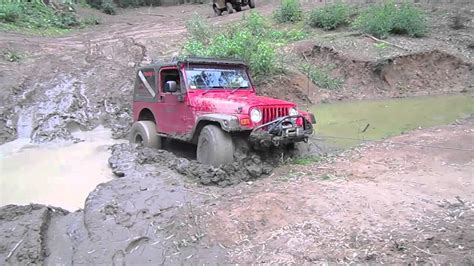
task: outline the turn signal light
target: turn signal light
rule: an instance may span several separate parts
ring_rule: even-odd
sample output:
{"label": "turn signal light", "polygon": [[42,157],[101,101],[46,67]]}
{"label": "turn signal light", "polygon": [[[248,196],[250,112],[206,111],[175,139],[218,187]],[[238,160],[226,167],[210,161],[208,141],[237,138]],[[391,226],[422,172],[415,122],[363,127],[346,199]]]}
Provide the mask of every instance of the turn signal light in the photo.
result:
{"label": "turn signal light", "polygon": [[250,119],[248,118],[243,118],[240,120],[240,124],[243,126],[245,126],[250,125]]}
{"label": "turn signal light", "polygon": [[299,127],[303,126],[303,118],[302,117],[298,117],[296,120],[296,125]]}

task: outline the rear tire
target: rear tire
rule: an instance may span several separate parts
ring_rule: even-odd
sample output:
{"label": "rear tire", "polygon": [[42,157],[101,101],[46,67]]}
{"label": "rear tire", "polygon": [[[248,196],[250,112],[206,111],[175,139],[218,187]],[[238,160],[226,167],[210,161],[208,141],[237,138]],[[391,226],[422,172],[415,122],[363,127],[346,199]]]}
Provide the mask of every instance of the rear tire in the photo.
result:
{"label": "rear tire", "polygon": [[223,164],[232,163],[234,159],[234,145],[231,136],[226,132],[225,132],[219,127],[215,125],[207,125],[201,130],[198,141],[197,150],[197,160],[202,163],[211,165],[218,166]]}
{"label": "rear tire", "polygon": [[249,6],[251,9],[255,8],[255,0],[249,0]]}
{"label": "rear tire", "polygon": [[229,14],[232,14],[234,11],[232,4],[233,3],[227,2],[226,5],[227,10]]}
{"label": "rear tire", "polygon": [[130,143],[139,145],[151,148],[161,149],[162,145],[161,137],[157,135],[156,130],[156,126],[154,122],[150,121],[138,121],[133,124],[131,129],[129,139]]}

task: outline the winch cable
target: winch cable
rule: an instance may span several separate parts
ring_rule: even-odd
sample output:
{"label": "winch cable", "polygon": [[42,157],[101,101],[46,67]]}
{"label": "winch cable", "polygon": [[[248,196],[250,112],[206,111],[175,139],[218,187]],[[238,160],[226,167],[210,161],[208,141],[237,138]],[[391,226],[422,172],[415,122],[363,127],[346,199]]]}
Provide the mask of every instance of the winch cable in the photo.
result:
{"label": "winch cable", "polygon": [[389,140],[375,140],[365,139],[346,137],[337,136],[321,135],[316,135],[315,139],[319,140],[324,141],[324,138],[340,139],[345,140],[350,140],[364,142],[384,143],[388,144],[392,144],[410,146],[414,146],[428,148],[442,149],[449,150],[453,150],[469,152],[474,152],[474,149],[464,149],[460,148],[430,145],[419,144],[411,143],[397,142]]}

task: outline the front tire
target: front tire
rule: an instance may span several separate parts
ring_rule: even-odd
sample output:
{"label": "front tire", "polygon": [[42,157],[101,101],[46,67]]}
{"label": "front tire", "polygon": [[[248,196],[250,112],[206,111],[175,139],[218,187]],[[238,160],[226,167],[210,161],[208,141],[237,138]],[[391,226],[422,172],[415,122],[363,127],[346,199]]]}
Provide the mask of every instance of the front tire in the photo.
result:
{"label": "front tire", "polygon": [[155,148],[160,149],[162,145],[161,137],[157,135],[156,130],[156,126],[154,122],[150,121],[138,121],[133,124],[131,129],[129,139],[130,143],[139,145],[151,148]]}
{"label": "front tire", "polygon": [[217,166],[224,164],[232,163],[234,159],[234,145],[231,136],[226,132],[225,132],[219,127],[215,125],[207,125],[201,130],[198,141],[197,150],[197,160],[202,163]]}
{"label": "front tire", "polygon": [[214,4],[213,10],[214,8],[214,12],[216,16],[221,16],[222,15],[222,11],[216,6]]}
{"label": "front tire", "polygon": [[251,9],[255,8],[255,0],[249,0],[249,6]]}
{"label": "front tire", "polygon": [[234,11],[232,4],[233,3],[227,2],[226,5],[227,10],[229,14],[232,14]]}

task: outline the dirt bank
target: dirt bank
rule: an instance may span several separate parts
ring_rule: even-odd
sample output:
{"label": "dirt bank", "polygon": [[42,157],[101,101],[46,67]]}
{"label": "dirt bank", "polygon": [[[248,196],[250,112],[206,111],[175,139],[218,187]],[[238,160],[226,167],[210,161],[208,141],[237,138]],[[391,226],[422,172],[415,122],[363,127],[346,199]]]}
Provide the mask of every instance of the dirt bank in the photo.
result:
{"label": "dirt bank", "polygon": [[[317,44],[313,41],[302,41],[293,44],[286,48],[287,52],[294,53],[299,60],[293,63],[293,69],[289,69],[285,74],[264,83],[261,90],[265,94],[275,95],[282,98],[302,103],[309,102],[313,103],[346,100],[353,100],[376,99],[406,97],[432,95],[465,92],[470,92],[474,90],[474,64],[464,61],[460,58],[439,50],[433,50],[416,53],[411,53],[381,58],[360,58],[352,53],[329,46]],[[309,63],[315,70],[325,72],[331,80],[341,83],[339,88],[329,89],[308,81],[308,77],[300,70],[299,66]],[[275,88],[283,88],[287,90],[279,91]]]}

